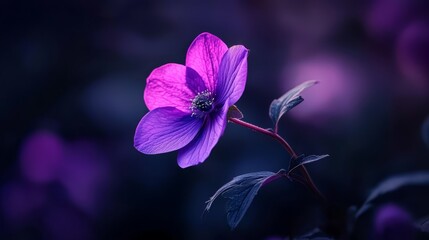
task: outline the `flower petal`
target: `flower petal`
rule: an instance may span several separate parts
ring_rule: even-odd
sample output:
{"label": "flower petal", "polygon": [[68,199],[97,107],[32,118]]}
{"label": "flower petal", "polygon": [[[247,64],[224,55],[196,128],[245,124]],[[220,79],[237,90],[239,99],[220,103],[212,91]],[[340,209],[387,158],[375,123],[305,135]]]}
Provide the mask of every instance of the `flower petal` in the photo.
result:
{"label": "flower petal", "polygon": [[217,103],[222,104],[228,99],[229,104],[233,105],[238,101],[244,91],[245,86],[247,77],[247,61],[248,49],[241,45],[236,45],[228,49],[223,58],[219,68],[217,88],[216,89]]}
{"label": "flower petal", "polygon": [[205,161],[205,159],[209,156],[211,151],[218,141],[223,134],[227,124],[226,114],[228,109],[226,105],[224,105],[223,109],[212,116],[208,116],[201,130],[195,138],[187,145],[183,148],[179,150],[177,162],[180,167],[184,168],[196,165]]}
{"label": "flower petal", "polygon": [[192,112],[189,108],[192,100],[198,92],[206,90],[207,88],[198,73],[194,70],[183,65],[172,63],[170,63],[154,69],[147,79],[147,82],[144,94],[144,100],[149,110],[161,107],[174,107],[184,112]]}
{"label": "flower petal", "polygon": [[161,108],[157,108],[149,112],[142,118],[137,127],[134,138],[134,145],[136,149],[145,154],[155,154],[173,151],[181,148],[188,144],[197,134],[202,125],[201,119],[192,117],[187,113],[185,113],[172,107],[165,107]]}
{"label": "flower petal", "polygon": [[190,67],[197,71],[200,75],[208,87],[209,91],[214,91],[216,87],[217,76],[219,67],[223,56],[228,49],[227,45],[223,41],[217,37],[211,34],[206,32],[199,35],[195,39],[191,44],[188,50],[186,58],[186,66]]}

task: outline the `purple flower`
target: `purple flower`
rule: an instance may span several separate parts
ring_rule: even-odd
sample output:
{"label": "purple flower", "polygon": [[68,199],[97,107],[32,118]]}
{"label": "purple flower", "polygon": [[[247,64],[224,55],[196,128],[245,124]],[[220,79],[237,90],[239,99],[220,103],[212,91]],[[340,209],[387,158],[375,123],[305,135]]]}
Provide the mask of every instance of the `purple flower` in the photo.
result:
{"label": "purple flower", "polygon": [[148,78],[144,94],[145,103],[150,111],[142,118],[137,127],[134,139],[134,145],[136,149],[145,154],[158,154],[178,150],[178,163],[180,167],[184,168],[202,163],[206,159],[224,131],[227,123],[227,114],[228,108],[237,102],[244,91],[247,75],[247,57],[248,51],[243,45],[238,45],[228,48],[224,42],[217,37],[209,33],[202,33],[193,41],[188,50],[186,58],[186,66],[179,64],[169,63],[155,69]]}

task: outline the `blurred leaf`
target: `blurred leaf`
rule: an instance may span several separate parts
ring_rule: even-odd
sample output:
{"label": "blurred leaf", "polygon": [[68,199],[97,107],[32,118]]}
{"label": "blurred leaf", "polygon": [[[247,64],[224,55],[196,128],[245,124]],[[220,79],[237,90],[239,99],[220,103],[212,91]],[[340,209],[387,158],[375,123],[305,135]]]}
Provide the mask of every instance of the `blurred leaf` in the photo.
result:
{"label": "blurred leaf", "polygon": [[266,171],[250,173],[234,177],[231,181],[221,187],[206,203],[207,203],[205,211],[208,211],[216,198],[220,195],[227,199],[227,219],[229,226],[233,229],[236,227],[243,217],[257,193],[266,180],[270,179],[272,180],[275,176],[279,176],[284,173],[284,169],[283,172],[280,171],[277,173]]}
{"label": "blurred leaf", "polygon": [[288,173],[292,172],[293,170],[302,165],[320,160],[329,156],[329,155],[325,154],[327,155],[310,155],[305,157],[304,155],[301,155],[297,158],[296,159],[292,158],[290,161]]}
{"label": "blurred leaf", "polygon": [[308,233],[299,237],[293,239],[298,240],[330,240],[334,239],[329,237],[318,228],[316,228],[314,229]]}
{"label": "blurred leaf", "polygon": [[230,107],[229,108],[227,114],[227,118],[230,119],[228,118],[233,118],[240,119],[244,117],[244,116],[240,110],[239,110],[237,106],[233,105]]}
{"label": "blurred leaf", "polygon": [[384,181],[373,189],[371,193],[364,203],[356,213],[355,218],[358,218],[370,208],[372,207],[374,200],[375,200],[384,195],[400,189],[404,187],[415,186],[422,186],[429,185],[429,172],[416,172],[418,173],[413,173],[396,176],[390,178]]}
{"label": "blurred leaf", "polygon": [[427,216],[421,219],[422,220],[417,221],[416,226],[420,231],[424,232],[429,233],[429,216]]}
{"label": "blurred leaf", "polygon": [[284,95],[277,99],[273,100],[270,106],[269,111],[269,115],[276,127],[274,128],[277,129],[277,126],[278,122],[282,116],[283,115],[290,110],[296,106],[304,100],[299,94],[305,89],[314,85],[319,82],[315,81],[307,81],[303,83],[285,93]]}

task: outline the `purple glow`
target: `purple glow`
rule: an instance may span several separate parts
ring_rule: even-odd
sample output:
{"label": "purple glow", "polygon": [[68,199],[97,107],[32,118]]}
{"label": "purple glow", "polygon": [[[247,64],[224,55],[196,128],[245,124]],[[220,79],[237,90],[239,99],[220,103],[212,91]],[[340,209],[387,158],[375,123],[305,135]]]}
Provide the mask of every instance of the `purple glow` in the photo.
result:
{"label": "purple glow", "polygon": [[[92,213],[96,210],[98,198],[103,192],[102,186],[104,186],[108,180],[107,158],[94,143],[84,140],[68,143],[62,140],[52,132],[44,131],[39,131],[30,135],[23,145],[20,159],[22,174],[33,183],[44,184],[54,182],[59,182],[65,189],[71,201],[77,206],[88,213]],[[24,189],[14,191],[11,196],[17,196],[25,200],[25,195],[32,194],[33,189],[29,187]],[[14,212],[16,208],[11,208]],[[20,202],[19,198],[16,202]]]}
{"label": "purple glow", "polygon": [[1,191],[1,200],[2,208],[8,221],[13,224],[22,224],[27,220],[34,214],[36,210],[43,206],[46,202],[46,197],[45,193],[42,188],[29,186],[25,184],[17,182],[13,182],[6,185]]}
{"label": "purple glow", "polygon": [[429,93],[429,23],[417,21],[408,25],[401,33],[396,44],[396,57],[399,68],[405,77],[406,78],[407,86],[409,86],[416,92],[424,94]]}
{"label": "purple glow", "polygon": [[67,148],[66,153],[59,177],[59,180],[63,185],[69,195],[70,199],[79,207],[88,213],[94,213],[97,207],[97,202],[100,198],[99,196],[103,193],[103,188],[108,180],[108,170],[106,164],[107,159],[106,158],[93,143],[86,141],[79,141],[68,145]]}
{"label": "purple glow", "polygon": [[403,25],[405,20],[409,14],[409,5],[408,0],[397,0],[393,1],[387,0],[375,0],[370,7],[366,15],[365,20],[366,26],[369,33],[374,36],[379,38],[392,37],[401,29]]}
{"label": "purple glow", "polygon": [[73,239],[86,240],[95,239],[91,230],[91,226],[85,216],[67,207],[63,206],[51,206],[46,212],[44,216],[44,225],[46,229],[46,237],[49,239],[54,239],[75,240]]}
{"label": "purple glow", "polygon": [[413,220],[409,213],[400,207],[394,204],[388,204],[379,208],[377,212],[376,212],[374,228],[375,234],[375,239],[414,239],[415,232],[413,224]]}
{"label": "purple glow", "polygon": [[64,154],[63,144],[60,138],[59,138],[52,132],[41,130],[30,135],[24,142],[21,149],[20,162],[21,170],[23,175],[30,180],[36,183],[48,183],[56,178],[58,169]]}
{"label": "purple glow", "polygon": [[179,150],[177,160],[180,167],[184,168],[196,165],[205,161],[223,133],[227,123],[226,115],[229,107],[236,103],[243,93],[247,76],[247,58],[248,50],[242,45],[233,46],[229,48],[221,39],[209,33],[201,33],[192,43],[188,50],[186,58],[186,66],[172,63],[166,64],[153,70],[147,80],[144,96],[145,103],[150,111],[142,119],[137,127],[134,139],[134,146],[141,152],[147,154],[156,154]]}
{"label": "purple glow", "polygon": [[356,69],[345,59],[330,55],[319,55],[294,64],[289,68],[284,76],[285,81],[284,90],[288,89],[301,83],[308,80],[316,80],[320,82],[317,86],[303,92],[302,96],[306,100],[302,103],[303,107],[299,107],[290,112],[291,116],[296,118],[313,124],[317,124],[335,117],[339,117],[344,118],[353,116],[359,106],[360,95],[362,97],[362,90],[358,81],[360,75]]}

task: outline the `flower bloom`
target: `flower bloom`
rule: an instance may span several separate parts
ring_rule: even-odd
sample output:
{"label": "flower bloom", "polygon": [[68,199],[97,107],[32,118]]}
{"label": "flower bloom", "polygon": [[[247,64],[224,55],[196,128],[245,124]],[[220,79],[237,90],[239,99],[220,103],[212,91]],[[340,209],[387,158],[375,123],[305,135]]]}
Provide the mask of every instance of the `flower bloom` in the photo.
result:
{"label": "flower bloom", "polygon": [[192,43],[187,52],[186,65],[171,63],[166,64],[153,70],[147,79],[147,83],[144,93],[144,100],[149,111],[140,121],[135,132],[134,143],[135,148],[144,154],[156,154],[179,150],[177,160],[180,167],[184,168],[202,163],[206,159],[224,131],[227,123],[227,110],[238,101],[244,91],[247,75],[247,59],[248,51],[243,45],[236,45],[228,48],[226,44],[217,37],[209,33],[201,33]]}

